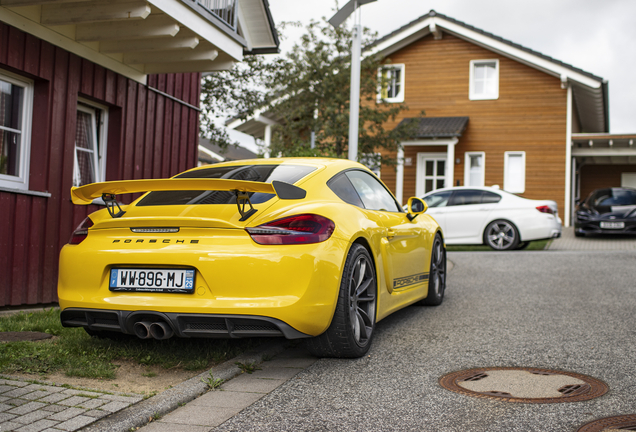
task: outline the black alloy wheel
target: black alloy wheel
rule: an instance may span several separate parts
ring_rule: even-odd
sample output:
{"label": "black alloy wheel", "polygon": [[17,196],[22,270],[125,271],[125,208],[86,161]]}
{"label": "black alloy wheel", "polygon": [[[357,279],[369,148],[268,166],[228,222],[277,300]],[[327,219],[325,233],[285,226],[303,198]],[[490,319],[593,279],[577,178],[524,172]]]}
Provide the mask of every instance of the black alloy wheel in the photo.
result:
{"label": "black alloy wheel", "polygon": [[436,234],[431,252],[431,258],[429,274],[428,291],[427,297],[421,301],[421,305],[434,306],[442,305],[446,286],[446,271],[447,267],[446,256],[446,250],[440,235]]}
{"label": "black alloy wheel", "polygon": [[344,269],[336,309],[330,326],[324,333],[307,341],[307,347],[312,354],[321,357],[355,358],[365,355],[370,347],[375,327],[377,287],[375,268],[372,260],[366,248],[358,244],[354,244],[349,252]]}
{"label": "black alloy wheel", "polygon": [[495,220],[486,227],[484,234],[484,243],[495,250],[503,251],[514,250],[520,241],[518,231],[515,226],[511,222],[504,220]]}

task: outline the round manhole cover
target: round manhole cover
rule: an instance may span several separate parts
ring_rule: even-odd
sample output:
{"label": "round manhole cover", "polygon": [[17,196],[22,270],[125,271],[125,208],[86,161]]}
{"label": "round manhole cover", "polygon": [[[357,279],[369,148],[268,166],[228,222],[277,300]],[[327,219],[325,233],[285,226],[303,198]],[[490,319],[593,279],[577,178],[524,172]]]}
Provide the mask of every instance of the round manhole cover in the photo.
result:
{"label": "round manhole cover", "polygon": [[598,432],[602,431],[606,432],[615,431],[636,431],[636,415],[625,415],[621,416],[617,416],[604,418],[588,423],[577,430],[577,432]]}
{"label": "round manhole cover", "polygon": [[604,395],[608,390],[608,386],[601,381],[591,377],[576,373],[534,368],[508,367],[493,367],[472,369],[450,373],[440,378],[439,382],[442,387],[455,392],[476,397],[504,400],[509,402],[528,403],[550,403],[571,402],[588,400]]}

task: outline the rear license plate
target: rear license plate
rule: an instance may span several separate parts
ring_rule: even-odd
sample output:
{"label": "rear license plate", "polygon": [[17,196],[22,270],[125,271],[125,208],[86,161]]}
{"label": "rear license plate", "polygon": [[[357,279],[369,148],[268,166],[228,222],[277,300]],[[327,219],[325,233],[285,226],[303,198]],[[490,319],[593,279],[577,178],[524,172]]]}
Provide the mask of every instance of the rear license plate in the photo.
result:
{"label": "rear license plate", "polygon": [[625,225],[624,226],[624,222],[600,222],[600,227],[606,229],[623,229]]}
{"label": "rear license plate", "polygon": [[115,268],[111,270],[109,287],[111,291],[155,292],[178,293],[192,293],[194,289],[195,270],[191,269],[163,269]]}

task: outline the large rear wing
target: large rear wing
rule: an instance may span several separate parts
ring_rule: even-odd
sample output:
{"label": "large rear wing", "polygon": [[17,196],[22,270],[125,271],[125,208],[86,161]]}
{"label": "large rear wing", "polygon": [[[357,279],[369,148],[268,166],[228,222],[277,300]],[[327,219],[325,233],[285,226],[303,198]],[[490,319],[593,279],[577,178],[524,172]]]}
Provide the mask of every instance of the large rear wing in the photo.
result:
{"label": "large rear wing", "polygon": [[[94,199],[102,197],[112,218],[121,217],[125,212],[119,207],[114,195],[121,194],[147,192],[156,191],[231,191],[235,193],[237,198],[237,206],[242,217],[241,220],[245,220],[256,212],[249,199],[248,193],[255,192],[273,194],[284,200],[293,199],[304,199],[306,195],[305,190],[291,184],[279,181],[268,183],[227,179],[155,179],[114,181],[89,184],[84,186],[71,188],[71,198],[73,203],[79,205],[87,205],[92,203]],[[250,209],[245,210],[248,204]],[[116,206],[118,211],[114,212]]]}

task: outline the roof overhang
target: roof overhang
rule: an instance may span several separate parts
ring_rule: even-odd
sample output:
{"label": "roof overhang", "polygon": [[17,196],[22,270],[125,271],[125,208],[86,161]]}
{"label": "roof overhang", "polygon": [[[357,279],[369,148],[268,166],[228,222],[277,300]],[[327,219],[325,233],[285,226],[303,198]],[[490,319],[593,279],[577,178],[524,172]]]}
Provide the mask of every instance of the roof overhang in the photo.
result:
{"label": "roof overhang", "polygon": [[253,115],[244,120],[233,118],[229,119],[226,123],[226,127],[236,130],[259,139],[264,139],[266,127],[281,124],[282,119],[270,111],[265,111],[257,110]]}
{"label": "roof overhang", "polygon": [[424,139],[450,138],[457,137],[461,137],[469,121],[469,117],[431,117],[409,118],[404,118],[396,127],[396,129],[406,127],[413,127],[411,139],[415,140]]}
{"label": "roof overhang", "polygon": [[496,53],[543,72],[559,79],[564,86],[572,85],[575,107],[582,125],[588,132],[605,132],[609,130],[607,99],[607,81],[576,68],[511,42],[431,11],[428,15],[418,19],[372,44],[365,50],[364,55],[377,55],[381,57],[386,57],[422,38],[432,33],[436,39],[441,38],[441,32],[445,32]]}
{"label": "roof overhang", "polygon": [[610,134],[601,133],[597,134],[572,134],[572,156],[576,158],[579,164],[636,164],[636,134]]}
{"label": "roof overhang", "polygon": [[[262,47],[278,47],[278,41],[266,0],[243,0],[239,3],[232,0],[222,0],[223,8],[216,10],[205,8],[203,0],[0,0],[0,20],[84,58],[139,82],[145,83],[147,74],[164,73],[205,72],[230,69],[234,63],[242,60],[245,49],[250,45]],[[250,43],[242,36],[242,32],[248,36]]]}

